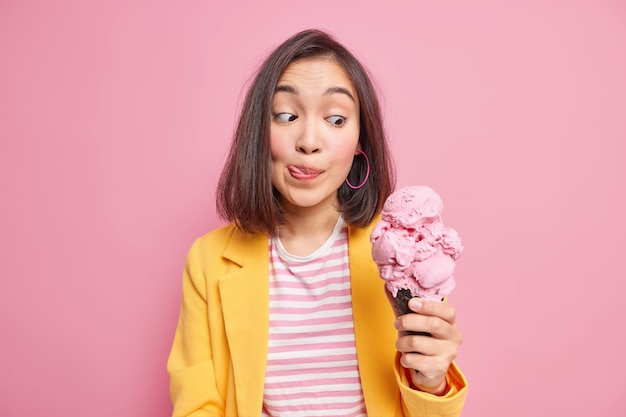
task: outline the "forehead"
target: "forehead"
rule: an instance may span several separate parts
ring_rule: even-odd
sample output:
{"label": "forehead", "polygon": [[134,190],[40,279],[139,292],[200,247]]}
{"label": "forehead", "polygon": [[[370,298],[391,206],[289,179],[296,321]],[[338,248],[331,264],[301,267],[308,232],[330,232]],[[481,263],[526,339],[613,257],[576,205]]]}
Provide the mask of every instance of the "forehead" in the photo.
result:
{"label": "forehead", "polygon": [[279,78],[278,84],[297,85],[313,85],[317,84],[321,86],[339,86],[347,88],[356,96],[356,90],[352,81],[343,67],[332,59],[323,57],[316,57],[312,58],[305,58],[295,61],[288,65]]}

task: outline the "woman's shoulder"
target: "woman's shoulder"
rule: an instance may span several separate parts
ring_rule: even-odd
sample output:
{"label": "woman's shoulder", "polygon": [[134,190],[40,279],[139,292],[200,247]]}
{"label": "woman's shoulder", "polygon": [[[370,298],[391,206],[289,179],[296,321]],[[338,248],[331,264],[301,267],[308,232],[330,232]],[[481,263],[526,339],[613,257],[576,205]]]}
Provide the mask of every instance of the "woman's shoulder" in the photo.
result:
{"label": "woman's shoulder", "polygon": [[195,252],[204,258],[222,257],[237,260],[242,252],[256,252],[267,248],[267,235],[263,234],[250,234],[242,231],[233,224],[229,223],[216,228],[200,236],[194,242],[191,251]]}
{"label": "woman's shoulder", "polygon": [[203,243],[219,242],[220,241],[229,240],[230,238],[237,229],[234,224],[228,223],[215,228],[199,236],[196,240]]}
{"label": "woman's shoulder", "polygon": [[227,247],[235,235],[241,233],[234,224],[228,223],[211,230],[196,238],[193,245],[200,253],[220,253],[223,248]]}

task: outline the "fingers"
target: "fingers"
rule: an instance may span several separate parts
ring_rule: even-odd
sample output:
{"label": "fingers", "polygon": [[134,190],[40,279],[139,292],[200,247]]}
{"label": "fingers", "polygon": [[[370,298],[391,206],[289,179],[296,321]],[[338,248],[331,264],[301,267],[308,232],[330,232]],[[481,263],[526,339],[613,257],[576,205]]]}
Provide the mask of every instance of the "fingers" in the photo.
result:
{"label": "fingers", "polygon": [[419,314],[407,314],[398,317],[395,322],[394,325],[397,330],[401,332],[422,332],[429,333],[434,339],[448,340],[460,345],[462,341],[462,336],[456,325],[450,323],[438,317]]}
{"label": "fingers", "polygon": [[[445,376],[454,358],[435,357],[425,356],[415,353],[405,353],[400,357],[400,362],[403,367],[412,371],[413,373],[418,374],[418,378],[422,380],[421,385],[430,386],[434,386],[433,381],[441,380]],[[415,370],[419,370],[419,372],[415,372]]]}
{"label": "fingers", "polygon": [[456,313],[455,309],[447,303],[417,298],[412,298],[409,302],[409,306],[416,314],[406,314],[398,317],[395,323],[395,327],[400,331],[425,332],[430,334],[434,337],[440,339],[458,340],[460,345],[460,332],[455,328]]}
{"label": "fingers", "polygon": [[454,324],[456,319],[456,312],[454,308],[447,303],[436,301],[417,298],[412,298],[409,302],[409,307],[413,311],[422,315],[438,317],[446,321],[451,324]]}
{"label": "fingers", "polygon": [[451,363],[457,356],[460,343],[460,335],[458,341],[437,339],[433,337],[425,336],[407,335],[399,338],[396,343],[397,350],[401,353],[400,362],[403,367],[412,371],[412,376],[414,383],[418,386],[433,388],[438,386],[445,380],[445,376]]}
{"label": "fingers", "polygon": [[[414,298],[409,301],[409,307],[414,313],[407,314],[397,317],[394,325],[399,332],[399,337],[396,343],[396,348],[401,354],[400,362],[403,367],[412,370],[411,374],[413,382],[416,386],[436,389],[445,388],[445,376],[450,365],[457,355],[459,347],[462,343],[462,335],[455,323],[456,319],[456,310],[448,304],[436,301]],[[430,334],[430,336],[407,334],[407,332],[422,332]]]}
{"label": "fingers", "polygon": [[[416,355],[422,357],[440,357],[449,362],[455,359],[458,353],[459,347],[462,342],[460,337],[453,340],[443,340],[428,336],[407,335],[399,338],[396,342],[396,350],[406,356]],[[421,369],[416,367],[413,369]]]}
{"label": "fingers", "polygon": [[442,350],[446,349],[445,344],[441,343],[442,341],[433,337],[427,336],[407,335],[399,338],[396,342],[396,350],[402,353],[418,353],[424,356],[435,356],[441,353]]}

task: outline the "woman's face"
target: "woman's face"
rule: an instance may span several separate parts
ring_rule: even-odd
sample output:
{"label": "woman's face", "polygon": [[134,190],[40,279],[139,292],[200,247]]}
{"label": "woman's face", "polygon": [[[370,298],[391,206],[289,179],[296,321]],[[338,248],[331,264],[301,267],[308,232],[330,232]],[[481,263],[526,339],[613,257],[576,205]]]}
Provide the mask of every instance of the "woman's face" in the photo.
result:
{"label": "woman's face", "polygon": [[326,58],[308,58],[296,61],[289,65],[279,79],[273,99],[270,134],[270,142],[272,161],[271,175],[273,185],[279,191],[282,210],[298,213],[304,210],[336,210],[336,200],[337,190],[346,178],[359,147],[359,103],[355,88],[341,66]]}

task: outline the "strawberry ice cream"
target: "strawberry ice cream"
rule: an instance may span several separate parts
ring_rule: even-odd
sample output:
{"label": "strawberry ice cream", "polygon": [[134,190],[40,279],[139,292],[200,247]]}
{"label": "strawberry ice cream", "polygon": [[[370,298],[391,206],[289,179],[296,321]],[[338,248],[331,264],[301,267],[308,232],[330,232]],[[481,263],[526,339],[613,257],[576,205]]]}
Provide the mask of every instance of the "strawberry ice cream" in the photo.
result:
{"label": "strawberry ice cream", "polygon": [[455,261],[460,255],[463,249],[459,235],[454,229],[444,226],[442,222],[443,203],[439,195],[427,186],[409,186],[400,189],[391,194],[384,204],[381,221],[375,226],[370,238],[372,245],[372,257],[378,266],[380,275],[386,282],[386,287],[396,300],[401,314],[407,313],[406,304],[411,297],[440,300],[449,295],[455,287],[454,277]]}

